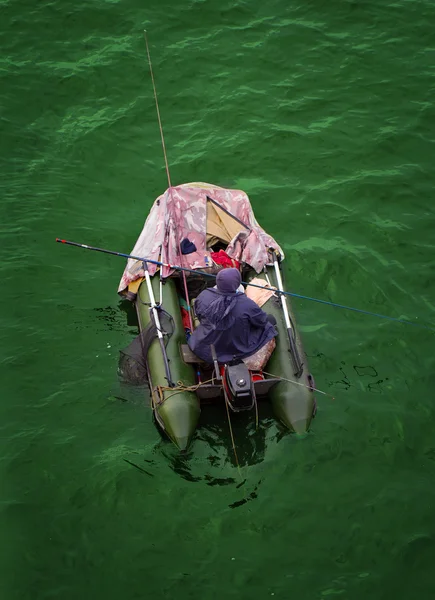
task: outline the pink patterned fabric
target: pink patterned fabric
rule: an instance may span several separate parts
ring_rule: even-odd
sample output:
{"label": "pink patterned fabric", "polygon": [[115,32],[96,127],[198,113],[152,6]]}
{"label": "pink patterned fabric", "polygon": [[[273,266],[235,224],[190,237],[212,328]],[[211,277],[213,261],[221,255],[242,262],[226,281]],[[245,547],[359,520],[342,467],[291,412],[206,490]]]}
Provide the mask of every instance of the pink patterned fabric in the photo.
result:
{"label": "pink patterned fabric", "polygon": [[271,356],[273,352],[276,347],[276,342],[274,337],[265,344],[254,354],[242,360],[250,371],[261,371],[265,367]]}
{"label": "pink patterned fabric", "polygon": [[[251,229],[241,232],[232,239],[226,251],[229,256],[254,268],[258,274],[268,262],[268,248],[275,248],[284,259],[284,254],[274,239],[265,232],[257,223],[248,197],[243,191],[226,189],[206,183],[189,183],[170,188],[156,200],[149,214],[142,231],[131,253],[134,255],[192,269],[204,269],[208,266],[205,259],[209,256],[206,246],[207,195]],[[129,259],[119,285],[118,292],[125,290],[129,284],[144,275],[143,266],[140,261]],[[180,255],[179,244],[185,237],[195,244],[197,251],[186,255]],[[174,270],[170,268],[163,266],[163,277],[168,277]],[[152,276],[156,271],[156,265],[148,263],[149,272]]]}

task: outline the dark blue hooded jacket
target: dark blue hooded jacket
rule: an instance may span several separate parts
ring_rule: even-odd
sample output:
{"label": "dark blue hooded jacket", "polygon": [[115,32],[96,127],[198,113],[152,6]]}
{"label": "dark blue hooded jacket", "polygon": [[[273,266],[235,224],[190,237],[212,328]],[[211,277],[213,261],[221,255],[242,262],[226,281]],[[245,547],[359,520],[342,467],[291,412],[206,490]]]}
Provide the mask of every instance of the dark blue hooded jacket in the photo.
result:
{"label": "dark blue hooded jacket", "polygon": [[210,345],[214,344],[219,362],[227,362],[235,358],[245,358],[252,355],[277,334],[275,328],[268,320],[267,314],[253,301],[244,294],[236,291],[240,283],[240,273],[235,269],[225,269],[219,273],[217,280],[218,287],[205,290],[197,298],[195,304],[195,312],[200,321],[200,325],[195,330],[187,343],[195,354],[207,362],[212,363],[212,358]]}

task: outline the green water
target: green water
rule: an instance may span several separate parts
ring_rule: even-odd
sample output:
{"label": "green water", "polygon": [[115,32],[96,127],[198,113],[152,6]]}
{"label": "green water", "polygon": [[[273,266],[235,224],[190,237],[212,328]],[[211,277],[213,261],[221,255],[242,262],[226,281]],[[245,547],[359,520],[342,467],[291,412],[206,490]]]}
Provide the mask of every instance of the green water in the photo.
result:
{"label": "green water", "polygon": [[140,396],[118,400],[116,373],[118,352],[136,333],[115,292],[125,263],[120,259],[54,244],[56,236],[126,252],[131,250],[153,200],[167,187],[142,28],[148,31],[173,184],[197,180],[245,189],[261,225],[281,243],[287,255],[286,279],[292,291],[434,326],[435,51],[433,27],[435,6],[428,1],[254,2],[205,0],[181,3],[97,0],[71,3],[0,0],[0,165],[1,388],[0,399],[1,453],[0,596],[2,600],[188,598],[398,600],[435,598],[433,570],[435,539],[434,333],[300,300],[293,302],[317,386],[337,398],[318,397],[319,410],[310,434],[303,441],[286,434],[266,414],[257,433],[252,422],[235,428],[242,472],[235,468],[225,416],[221,411],[207,412],[188,455],[180,458],[153,426],[148,401]]}

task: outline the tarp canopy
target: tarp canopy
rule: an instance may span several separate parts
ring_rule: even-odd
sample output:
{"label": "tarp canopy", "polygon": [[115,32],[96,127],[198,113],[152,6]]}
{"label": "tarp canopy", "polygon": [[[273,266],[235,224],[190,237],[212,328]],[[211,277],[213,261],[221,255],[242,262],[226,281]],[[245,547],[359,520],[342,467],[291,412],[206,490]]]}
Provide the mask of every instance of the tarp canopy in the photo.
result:
{"label": "tarp canopy", "polygon": [[[227,245],[226,252],[232,258],[249,265],[259,273],[270,260],[268,249],[273,247],[284,259],[284,254],[274,239],[265,232],[257,223],[248,197],[243,191],[227,189],[205,183],[189,183],[170,188],[154,202],[144,226],[131,254],[173,265],[199,270],[207,268],[210,264],[210,247],[219,241]],[[129,259],[119,285],[118,292],[122,292],[134,281],[144,276],[143,265],[140,261]],[[196,246],[196,251],[186,254],[180,253],[180,243],[186,239]],[[174,271],[168,267],[163,267],[162,272],[163,277],[167,277]],[[149,271],[152,276],[159,267],[148,262]]]}

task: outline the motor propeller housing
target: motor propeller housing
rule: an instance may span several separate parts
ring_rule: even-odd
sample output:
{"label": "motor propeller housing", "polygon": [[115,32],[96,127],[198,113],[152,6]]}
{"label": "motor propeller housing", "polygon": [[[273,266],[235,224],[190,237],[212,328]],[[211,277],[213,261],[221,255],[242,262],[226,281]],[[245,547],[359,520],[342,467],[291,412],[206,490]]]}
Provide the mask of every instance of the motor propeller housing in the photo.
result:
{"label": "motor propeller housing", "polygon": [[225,365],[224,374],[224,381],[227,392],[229,407],[235,412],[250,410],[253,408],[255,401],[255,391],[250,372],[246,365],[241,361],[235,364]]}

